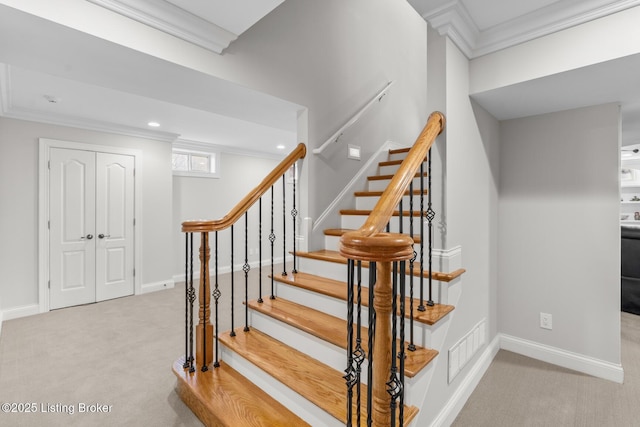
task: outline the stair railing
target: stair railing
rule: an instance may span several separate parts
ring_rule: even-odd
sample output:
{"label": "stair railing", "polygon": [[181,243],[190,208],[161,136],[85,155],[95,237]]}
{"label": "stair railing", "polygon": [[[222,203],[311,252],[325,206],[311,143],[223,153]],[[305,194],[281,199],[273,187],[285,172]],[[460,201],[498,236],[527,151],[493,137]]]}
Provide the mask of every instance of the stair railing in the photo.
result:
{"label": "stair railing", "polygon": [[[434,112],[364,224],[357,230],[343,234],[340,240],[340,253],[347,258],[348,303],[347,324],[347,365],[345,378],[347,386],[347,426],[360,425],[361,412],[360,379],[364,353],[358,332],[354,343],[353,327],[360,331],[361,308],[360,268],[362,261],[369,262],[369,334],[366,409],[367,425],[378,427],[404,425],[404,351],[405,283],[406,263],[408,259],[412,268],[415,257],[412,236],[396,233],[384,232],[407,189],[412,190],[412,183],[417,172],[423,175],[423,164],[436,138],[444,130],[445,116],[438,112]],[[428,215],[432,205],[429,199],[427,212],[421,212],[421,228],[423,222],[422,215]],[[355,389],[357,404],[353,403]],[[429,254],[432,242],[429,238]],[[354,325],[354,309],[357,318]]]}
{"label": "stair railing", "polygon": [[[274,262],[277,237],[275,233],[274,218],[277,214],[274,208],[275,200],[274,188],[278,180],[282,179],[282,225],[283,275],[287,275],[287,250],[286,179],[287,171],[294,167],[292,184],[293,192],[291,214],[293,225],[290,234],[293,251],[293,271],[295,274],[296,258],[296,242],[295,235],[297,211],[296,206],[296,173],[297,161],[306,156],[306,146],[301,143],[264,178],[262,182],[249,193],[221,219],[213,220],[186,221],[182,223],[182,232],[186,233],[185,244],[185,345],[184,368],[194,373],[196,367],[205,372],[210,366],[219,367],[218,339],[219,335],[219,301],[222,295],[222,291],[218,281],[219,265],[219,233],[228,229],[231,235],[229,243],[231,250],[231,287],[230,291],[231,309],[231,336],[235,336],[234,313],[234,226],[244,226],[244,263],[241,268],[244,273],[245,321],[244,332],[249,331],[248,318],[248,288],[250,267],[248,252],[248,236],[249,210],[258,202],[258,249],[259,291],[258,302],[262,303],[262,245],[263,241],[262,208],[263,196],[270,192],[270,228],[268,238],[271,251],[271,285],[270,298],[274,300]],[[199,256],[200,264],[198,324],[193,328],[194,308],[196,293],[194,285],[194,233],[200,233],[200,245]],[[210,244],[210,233],[214,233],[214,275],[214,286],[211,285],[210,262],[211,255]],[[214,324],[211,323],[211,295],[214,299]]]}

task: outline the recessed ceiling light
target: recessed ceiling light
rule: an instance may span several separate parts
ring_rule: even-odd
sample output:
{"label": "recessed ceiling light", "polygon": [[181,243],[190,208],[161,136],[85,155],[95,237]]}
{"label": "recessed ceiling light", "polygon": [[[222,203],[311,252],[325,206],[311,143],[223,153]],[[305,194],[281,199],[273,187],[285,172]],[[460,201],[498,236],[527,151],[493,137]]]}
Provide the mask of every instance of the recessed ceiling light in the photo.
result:
{"label": "recessed ceiling light", "polygon": [[148,126],[151,127],[159,127],[160,125],[159,123],[154,121],[150,121],[149,123],[148,121]]}
{"label": "recessed ceiling light", "polygon": [[280,144],[275,147],[280,150],[281,150],[285,149],[285,145],[281,144]]}

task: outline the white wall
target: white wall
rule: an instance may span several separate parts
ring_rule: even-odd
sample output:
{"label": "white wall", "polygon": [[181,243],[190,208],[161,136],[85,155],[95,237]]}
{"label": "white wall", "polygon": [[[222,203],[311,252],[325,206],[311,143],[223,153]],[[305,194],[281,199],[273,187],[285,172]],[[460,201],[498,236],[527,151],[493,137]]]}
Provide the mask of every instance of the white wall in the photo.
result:
{"label": "white wall", "polygon": [[[429,54],[429,62],[437,61],[445,67],[437,72],[446,91],[444,111],[447,119],[446,134],[440,152],[443,156],[446,178],[445,197],[446,223],[445,250],[460,246],[462,251],[462,267],[467,270],[458,285],[459,298],[454,302],[455,308],[444,326],[448,331],[438,357],[432,383],[418,417],[417,425],[429,425],[437,416],[446,417],[442,410],[453,412],[452,405],[464,401],[459,395],[467,391],[467,378],[480,360],[480,355],[473,358],[450,385],[447,380],[448,350],[461,338],[483,319],[487,320],[486,344],[498,334],[495,320],[497,309],[497,256],[499,153],[499,123],[480,107],[472,103],[468,95],[469,69],[467,59],[450,40],[429,40],[429,46],[437,46]],[[439,37],[430,32],[430,37]],[[487,344],[478,353],[487,349]]]}
{"label": "white wall", "polygon": [[38,138],[47,138],[92,144],[132,148],[143,151],[142,179],[143,183],[142,218],[137,218],[143,229],[142,246],[142,259],[140,263],[142,278],[142,285],[172,280],[172,246],[173,242],[171,230],[171,145],[163,142],[12,119],[0,118],[0,197],[2,213],[0,217],[0,233],[3,237],[0,247],[0,270],[4,274],[0,286],[1,310],[6,310],[38,305]]}
{"label": "white wall", "polygon": [[[502,333],[581,355],[615,364],[620,364],[620,285],[619,174],[619,107],[614,104],[598,106],[506,121],[501,124],[499,239],[499,328]],[[553,331],[539,328],[539,312],[553,314]]]}
{"label": "white wall", "polygon": [[[320,2],[311,0],[287,0],[233,42],[223,55],[216,55],[82,0],[36,0],[28,3],[10,0],[1,0],[6,4],[164,60],[263,92],[308,108],[308,140],[303,140],[310,149],[318,147],[391,80],[396,82],[386,98],[342,138],[339,144],[327,150],[323,156],[308,155],[309,189],[314,195],[302,214],[316,219],[361,166],[360,162],[346,159],[346,143],[362,145],[363,162],[387,141],[411,145],[426,122],[429,112],[426,107],[426,23],[407,2],[379,0],[328,0]],[[175,86],[175,81],[166,81],[167,87]],[[64,9],[75,13],[58,13]]]}
{"label": "white wall", "polygon": [[[173,224],[172,229],[174,241],[173,254],[173,271],[175,280],[183,282],[185,273],[185,235],[181,231],[181,222],[198,219],[221,219],[246,195],[262,181],[275,167],[281,161],[271,158],[263,158],[235,154],[221,153],[220,178],[204,178],[173,176]],[[282,216],[282,179],[274,185],[274,233],[277,237],[274,247],[274,258],[283,259],[282,236],[283,221]],[[258,203],[249,210],[248,225],[248,247],[251,251],[248,258],[250,264],[258,262],[258,252],[252,253],[259,246],[258,233]],[[268,238],[270,227],[271,192],[269,191],[263,198],[262,215],[263,219],[262,228],[262,260],[269,260],[271,247]],[[219,232],[219,272],[226,272],[230,270],[230,230]],[[238,271],[244,263],[244,218],[234,228],[234,265]],[[292,220],[290,214],[292,207],[292,184],[285,180],[287,210],[287,247],[292,248]],[[195,263],[195,274],[199,273],[199,261],[197,251],[199,247],[199,234],[194,237]],[[214,249],[214,234],[210,238],[210,249]],[[210,269],[214,268],[212,255]]]}

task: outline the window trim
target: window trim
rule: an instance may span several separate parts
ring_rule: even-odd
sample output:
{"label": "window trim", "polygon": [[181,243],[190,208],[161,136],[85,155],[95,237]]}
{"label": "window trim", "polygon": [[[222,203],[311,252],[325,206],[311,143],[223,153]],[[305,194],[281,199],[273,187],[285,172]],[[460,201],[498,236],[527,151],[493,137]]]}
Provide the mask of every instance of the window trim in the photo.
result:
{"label": "window trim", "polygon": [[[183,141],[177,141],[172,144],[172,157],[174,153],[189,154],[205,155],[209,157],[210,167],[213,166],[214,172],[191,171],[177,170],[172,169],[173,176],[212,178],[220,178],[220,151],[214,147],[207,144]],[[191,167],[191,161],[189,157],[188,165]]]}

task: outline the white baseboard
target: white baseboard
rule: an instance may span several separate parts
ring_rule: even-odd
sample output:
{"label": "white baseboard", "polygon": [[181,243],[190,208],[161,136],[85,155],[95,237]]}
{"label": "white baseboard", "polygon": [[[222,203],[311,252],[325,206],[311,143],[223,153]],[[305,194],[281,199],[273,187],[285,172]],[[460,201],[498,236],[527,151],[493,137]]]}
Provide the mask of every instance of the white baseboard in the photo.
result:
{"label": "white baseboard", "polygon": [[447,426],[451,425],[461,410],[489,367],[495,356],[500,349],[500,337],[497,335],[482,353],[462,382],[449,400],[444,406],[434,420],[431,425],[433,427]]}
{"label": "white baseboard", "polygon": [[1,313],[1,315],[4,321],[25,317],[41,313],[40,310],[39,304],[33,304],[31,305],[27,305],[13,308],[5,310]]}
{"label": "white baseboard", "polygon": [[2,329],[3,313],[2,309],[1,311],[0,309],[0,336],[1,338]]}
{"label": "white baseboard", "polygon": [[143,294],[156,291],[174,288],[174,279],[163,281],[153,283],[142,284],[140,294]]}
{"label": "white baseboard", "polygon": [[622,383],[624,379],[624,370],[620,364],[615,364],[568,351],[549,346],[504,334],[500,334],[500,348],[530,357],[539,360],[583,373],[600,378],[606,379],[618,383]]}

